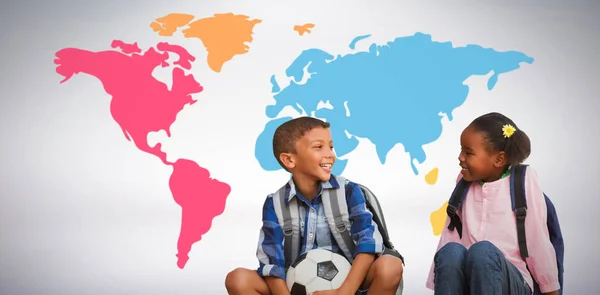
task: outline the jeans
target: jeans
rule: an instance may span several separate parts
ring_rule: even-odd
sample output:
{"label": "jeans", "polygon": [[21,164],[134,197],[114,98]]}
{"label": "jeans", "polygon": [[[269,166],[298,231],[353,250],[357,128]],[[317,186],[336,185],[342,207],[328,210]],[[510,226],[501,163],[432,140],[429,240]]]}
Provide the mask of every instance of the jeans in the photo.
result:
{"label": "jeans", "polygon": [[488,295],[531,295],[531,290],[520,272],[514,265],[507,261],[501,251],[489,241],[483,241],[473,244],[468,250],[461,244],[452,242],[447,244],[438,251],[434,258],[434,295],[461,295],[465,294]]}

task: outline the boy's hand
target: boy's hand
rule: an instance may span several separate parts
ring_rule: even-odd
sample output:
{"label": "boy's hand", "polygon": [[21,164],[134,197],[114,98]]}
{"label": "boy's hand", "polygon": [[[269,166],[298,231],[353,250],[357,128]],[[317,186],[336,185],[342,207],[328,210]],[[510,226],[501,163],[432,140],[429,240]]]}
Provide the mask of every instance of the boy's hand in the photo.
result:
{"label": "boy's hand", "polygon": [[339,293],[337,289],[335,289],[331,290],[318,291],[308,294],[311,295],[339,295]]}
{"label": "boy's hand", "polygon": [[341,293],[343,292],[339,289],[332,289],[334,290],[329,290],[319,291],[313,292],[312,295],[355,295],[352,293]]}

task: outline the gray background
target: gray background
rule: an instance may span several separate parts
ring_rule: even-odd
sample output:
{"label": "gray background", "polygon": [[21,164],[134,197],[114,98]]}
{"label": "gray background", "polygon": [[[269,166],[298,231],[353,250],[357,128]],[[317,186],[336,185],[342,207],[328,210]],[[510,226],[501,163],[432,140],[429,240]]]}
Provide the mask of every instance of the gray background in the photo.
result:
{"label": "gray background", "polygon": [[[263,172],[254,157],[254,141],[265,124],[264,107],[271,102],[269,77],[273,74],[283,75],[286,67],[302,49],[316,47],[332,53],[348,53],[347,44],[357,35],[374,34],[357,45],[363,51],[373,42],[380,43],[417,32],[432,34],[435,41],[451,41],[457,46],[476,44],[500,50],[517,50],[536,58],[534,63],[502,76],[493,92],[485,88],[486,77],[473,77],[464,82],[472,87],[466,104],[454,111],[455,121],[443,120],[444,132],[439,140],[425,147],[429,159],[418,167],[423,174],[435,166],[440,168],[439,184],[427,187],[420,176],[413,175],[401,145],[390,152],[386,165],[379,165],[372,145],[365,139],[352,155],[345,175],[367,184],[381,196],[394,242],[407,258],[405,294],[432,294],[423,286],[439,238],[432,235],[428,215],[446,200],[457,174],[458,134],[473,118],[487,111],[500,111],[514,119],[533,141],[533,152],[529,161],[536,169],[543,187],[556,204],[566,242],[566,294],[598,294],[598,201],[596,173],[599,159],[595,139],[599,125],[597,96],[599,5],[592,1],[172,1],[13,1],[0,4],[2,65],[0,122],[2,167],[0,177],[0,294],[225,294],[223,281],[227,272],[237,266],[256,268],[255,249],[264,195],[276,189],[288,177],[282,172]],[[206,90],[197,96],[199,102],[181,112],[168,139],[163,133],[150,134],[148,140],[161,141],[171,160],[182,157],[193,159],[210,170],[212,176],[233,186],[224,214],[214,219],[211,231],[192,249],[187,267],[182,271],[175,266],[176,241],[179,230],[180,208],[173,202],[167,184],[171,169],[126,141],[108,110],[110,99],[96,78],[80,74],[60,86],[53,62],[55,52],[68,46],[97,51],[110,49],[112,39],[138,43],[144,50],[162,40],[185,46],[197,58],[192,71]],[[256,26],[250,52],[227,63],[219,75],[208,70],[204,48],[199,41],[180,37],[160,38],[148,27],[151,21],[172,12],[192,13],[199,18],[222,12],[235,12],[264,20]],[[312,34],[300,37],[290,28],[310,21],[316,24]],[[169,83],[167,69],[159,69],[155,76]]]}

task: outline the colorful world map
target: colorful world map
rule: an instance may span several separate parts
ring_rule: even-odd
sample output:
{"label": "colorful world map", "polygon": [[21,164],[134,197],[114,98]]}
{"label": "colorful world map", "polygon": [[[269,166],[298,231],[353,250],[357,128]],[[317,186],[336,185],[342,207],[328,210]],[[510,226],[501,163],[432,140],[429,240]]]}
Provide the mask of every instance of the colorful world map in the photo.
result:
{"label": "colorful world map", "polygon": [[[487,82],[487,89],[492,90],[497,83],[500,75],[518,69],[521,63],[533,63],[533,58],[516,51],[501,52],[476,45],[455,48],[451,42],[434,42],[429,34],[417,33],[411,36],[399,37],[385,44],[371,44],[368,50],[341,55],[314,48],[304,49],[285,69],[284,79],[291,80],[290,84],[281,89],[274,74],[270,80],[275,105],[264,106],[269,121],[262,131],[256,130],[255,156],[262,169],[275,172],[281,168],[272,155],[271,141],[275,128],[292,117],[281,115],[284,108],[292,107],[299,113],[323,118],[332,124],[332,134],[338,157],[346,156],[359,145],[358,138],[366,138],[375,145],[377,156],[381,164],[385,164],[387,155],[396,144],[402,144],[410,157],[410,167],[416,176],[419,172],[412,161],[422,163],[428,158],[422,146],[435,141],[442,135],[442,116],[452,120],[452,111],[465,102],[469,89],[463,82],[471,76],[493,73]],[[151,147],[147,141],[147,134],[163,130],[171,137],[170,128],[180,111],[202,98],[204,87],[193,75],[193,65],[200,65],[194,55],[181,46],[167,42],[161,42],[145,50],[140,49],[137,43],[113,40],[108,50],[96,52],[77,48],[64,48],[56,53],[56,72],[65,78],[59,82],[65,83],[76,74],[83,73],[98,78],[111,98],[110,114],[120,128],[124,138],[132,143],[141,151],[157,157],[173,170],[168,183],[174,200],[182,209],[181,226],[177,246],[177,266],[183,269],[189,259],[190,249],[210,230],[213,219],[224,212],[226,200],[231,191],[231,185],[211,177],[208,169],[189,159],[179,159],[170,163],[159,142]],[[254,36],[254,27],[264,21],[240,14],[222,13],[195,20],[195,15],[172,13],[151,22],[149,27],[160,36],[167,37],[174,36],[179,29],[185,38],[194,38],[202,42],[207,53],[206,65],[216,73],[226,70],[226,64],[236,58],[248,58]],[[434,235],[440,235],[445,218],[445,204],[430,215]],[[154,69],[160,67],[172,67],[172,89],[152,75]],[[316,24],[306,23],[289,27],[291,32],[301,36],[311,33]],[[350,159],[338,159],[332,173],[342,174]],[[425,181],[431,185],[436,183],[438,172],[437,168],[425,174]],[[351,40],[348,47],[354,51],[357,43],[371,36],[362,34]],[[167,62],[171,54],[179,57],[172,65]]]}

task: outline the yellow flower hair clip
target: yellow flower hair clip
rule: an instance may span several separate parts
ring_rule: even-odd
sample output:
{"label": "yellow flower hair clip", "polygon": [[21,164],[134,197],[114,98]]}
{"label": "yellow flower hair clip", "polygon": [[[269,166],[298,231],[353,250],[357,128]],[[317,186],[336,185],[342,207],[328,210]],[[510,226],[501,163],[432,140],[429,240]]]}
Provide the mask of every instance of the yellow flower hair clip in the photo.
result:
{"label": "yellow flower hair clip", "polygon": [[513,126],[509,124],[505,124],[507,125],[503,125],[502,131],[505,138],[509,138],[513,135],[516,130],[517,129]]}

